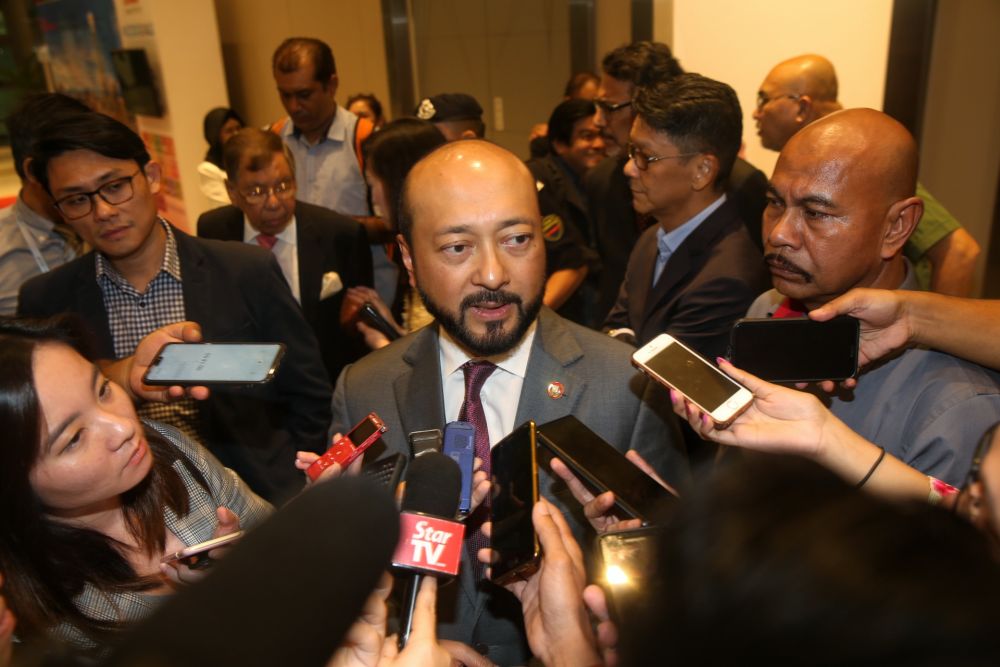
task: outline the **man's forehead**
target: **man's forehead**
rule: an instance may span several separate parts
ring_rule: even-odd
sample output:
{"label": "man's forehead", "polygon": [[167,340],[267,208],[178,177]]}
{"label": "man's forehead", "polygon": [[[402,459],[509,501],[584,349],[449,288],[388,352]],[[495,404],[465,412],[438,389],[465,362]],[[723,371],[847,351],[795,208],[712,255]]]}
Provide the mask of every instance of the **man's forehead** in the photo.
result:
{"label": "man's forehead", "polygon": [[120,175],[133,173],[139,166],[134,160],[111,158],[89,150],[76,150],[63,153],[51,159],[48,166],[49,182],[50,186],[53,190],[63,188],[73,188],[94,180],[105,180],[109,178],[114,178]]}
{"label": "man's forehead", "polygon": [[856,183],[854,159],[848,156],[810,154],[805,151],[794,151],[780,156],[771,179],[771,185],[782,197],[797,199],[821,196],[832,201],[841,201],[848,198]]}

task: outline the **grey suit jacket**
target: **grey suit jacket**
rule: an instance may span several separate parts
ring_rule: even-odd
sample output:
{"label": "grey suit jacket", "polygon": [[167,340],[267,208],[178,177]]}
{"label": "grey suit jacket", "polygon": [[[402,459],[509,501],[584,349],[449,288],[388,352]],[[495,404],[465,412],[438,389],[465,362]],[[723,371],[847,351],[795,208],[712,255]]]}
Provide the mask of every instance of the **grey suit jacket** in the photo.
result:
{"label": "grey suit jacket", "polygon": [[[666,392],[630,367],[631,347],[563,319],[547,308],[542,308],[517,409],[516,425],[532,419],[541,424],[572,413],[619,451],[637,449],[669,483],[684,486],[688,475],[687,457]],[[333,399],[333,432],[344,433],[373,409],[386,423],[389,429],[383,437],[384,452],[409,453],[407,436],[411,431],[444,427],[445,423],[437,328],[432,325],[413,333],[347,367],[338,380]],[[488,585],[477,589],[468,567],[463,567],[459,585],[442,588],[439,604],[439,634],[490,650],[489,657],[500,664],[515,664],[525,656],[516,652],[519,643],[523,644],[519,604],[503,590]],[[579,538],[584,534],[586,524],[579,507],[561,483],[556,484],[542,469],[539,482],[542,493],[566,512]],[[552,399],[546,390],[551,381],[560,381],[566,390],[561,398]]]}

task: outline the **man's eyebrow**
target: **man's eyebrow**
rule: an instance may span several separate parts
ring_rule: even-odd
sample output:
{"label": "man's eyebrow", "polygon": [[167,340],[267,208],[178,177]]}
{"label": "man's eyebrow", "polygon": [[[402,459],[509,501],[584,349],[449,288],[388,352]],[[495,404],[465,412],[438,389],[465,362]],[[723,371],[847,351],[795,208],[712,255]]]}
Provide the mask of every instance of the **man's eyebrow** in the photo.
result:
{"label": "man's eyebrow", "polygon": [[[458,234],[469,233],[473,230],[469,224],[456,224],[435,232],[435,236],[442,236],[450,234]],[[531,218],[510,218],[497,223],[495,229],[499,231],[514,226],[523,224],[528,225],[532,224]]]}
{"label": "man's eyebrow", "polygon": [[[121,175],[121,170],[117,168],[113,168],[90,180],[93,183],[100,183],[95,187],[100,188],[108,181],[113,180]],[[56,191],[62,194],[70,194],[78,192],[88,192],[92,191],[89,183],[63,188]]]}
{"label": "man's eyebrow", "polygon": [[[79,412],[74,412],[68,416],[53,429],[51,429],[44,448],[45,452],[49,452],[56,441],[67,427],[71,423],[79,417]],[[100,372],[96,364],[91,364],[92,369],[91,378],[91,385],[96,385]]]}
{"label": "man's eyebrow", "polygon": [[836,208],[836,204],[833,200],[826,196],[818,194],[812,194],[802,197],[796,198],[795,203],[798,206],[802,206],[815,205],[824,208]]}
{"label": "man's eyebrow", "polygon": [[779,200],[783,200],[783,198],[772,184],[769,183],[766,190],[767,194],[768,194]]}

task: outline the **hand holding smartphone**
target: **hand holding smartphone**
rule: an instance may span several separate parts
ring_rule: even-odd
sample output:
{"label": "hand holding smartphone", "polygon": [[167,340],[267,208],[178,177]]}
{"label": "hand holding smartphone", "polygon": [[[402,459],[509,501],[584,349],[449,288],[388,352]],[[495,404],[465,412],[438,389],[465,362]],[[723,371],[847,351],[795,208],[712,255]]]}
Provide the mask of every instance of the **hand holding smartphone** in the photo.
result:
{"label": "hand holding smartphone", "polygon": [[368,415],[349,432],[333,443],[327,452],[309,466],[306,471],[311,480],[315,481],[325,469],[336,463],[345,469],[360,455],[380,438],[381,434],[388,430],[386,424],[373,412]]}
{"label": "hand holding smartphone", "polygon": [[196,544],[166,555],[161,558],[161,563],[167,564],[176,563],[184,565],[193,570],[202,569],[209,566],[213,560],[208,553],[213,550],[232,543],[242,537],[243,530],[238,531]]}
{"label": "hand holding smartphone", "polygon": [[859,320],[848,316],[840,316],[825,322],[819,322],[804,318],[789,318],[741,319],[735,324],[730,337],[730,359],[733,365],[766,381],[780,383],[796,382],[841,381],[856,376],[858,367],[860,327]]}
{"label": "hand holding smartphone", "polygon": [[668,334],[662,334],[635,352],[632,357],[633,364],[658,382],[679,392],[711,417],[721,429],[727,426],[753,402],[753,393],[730,378],[712,364]]}
{"label": "hand holding smartphone", "polygon": [[491,568],[491,579],[501,585],[522,576],[527,576],[537,570],[541,551],[532,520],[532,510],[539,497],[536,452],[536,427],[532,420],[519,427],[493,447],[491,468],[492,498],[490,509],[490,519],[492,523],[491,546],[494,556]]}

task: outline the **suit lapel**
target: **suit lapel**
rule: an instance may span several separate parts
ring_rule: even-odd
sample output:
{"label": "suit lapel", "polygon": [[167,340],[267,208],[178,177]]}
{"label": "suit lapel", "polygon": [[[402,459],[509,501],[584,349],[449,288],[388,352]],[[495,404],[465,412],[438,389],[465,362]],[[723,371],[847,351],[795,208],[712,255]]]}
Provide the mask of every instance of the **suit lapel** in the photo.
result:
{"label": "suit lapel", "polygon": [[573,370],[571,366],[583,356],[583,349],[558,315],[544,307],[538,318],[538,326],[533,343],[517,409],[515,427],[531,419],[540,424],[568,415],[574,410],[587,386],[587,379]]}
{"label": "suit lapel", "polygon": [[298,268],[299,288],[302,308],[307,321],[315,322],[322,283],[322,256],[323,250],[315,224],[309,217],[300,215],[301,208],[297,204],[296,209]]}
{"label": "suit lapel", "polygon": [[[211,299],[206,296],[212,294],[204,264],[205,259],[201,250],[191,237],[175,228],[174,232],[181,269],[182,287],[186,319],[200,323],[203,327],[208,323],[216,320],[210,310]],[[240,236],[242,240],[242,231]]]}
{"label": "suit lapel", "polygon": [[418,430],[442,428],[445,420],[442,392],[442,383],[438,348],[437,325],[431,324],[416,334],[417,338],[404,355],[403,359],[410,367],[410,372],[399,375],[393,385],[400,421],[405,434]]}
{"label": "suit lapel", "polygon": [[97,314],[96,318],[87,316],[89,326],[93,328],[97,343],[102,349],[97,351],[102,358],[111,359],[115,358],[113,340],[110,329],[109,318],[104,304],[102,291],[96,279],[96,251],[91,251],[87,256],[86,261],[80,262],[77,282],[76,297],[76,312],[83,314]]}
{"label": "suit lapel", "polygon": [[636,257],[635,264],[637,268],[636,274],[631,277],[629,298],[630,322],[643,322],[650,305],[651,297],[652,283],[658,251],[655,226],[640,236],[635,249]]}

